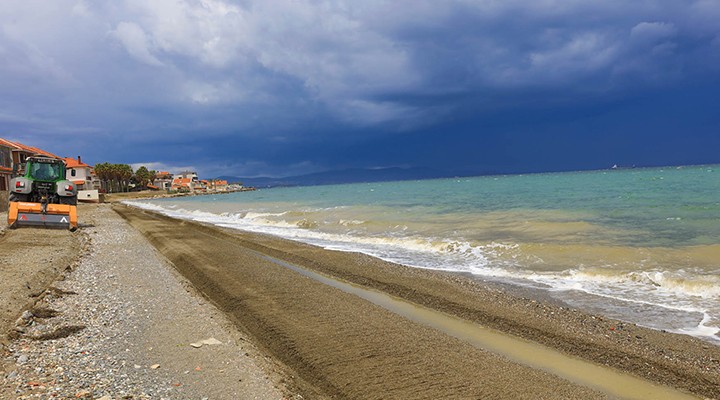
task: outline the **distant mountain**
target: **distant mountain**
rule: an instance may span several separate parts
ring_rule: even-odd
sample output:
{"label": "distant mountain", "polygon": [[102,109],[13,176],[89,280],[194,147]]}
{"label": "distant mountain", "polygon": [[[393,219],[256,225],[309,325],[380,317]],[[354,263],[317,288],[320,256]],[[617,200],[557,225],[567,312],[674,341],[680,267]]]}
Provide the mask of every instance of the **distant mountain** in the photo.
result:
{"label": "distant mountain", "polygon": [[244,186],[263,187],[294,186],[306,186],[351,183],[392,181],[428,179],[457,176],[460,175],[465,176],[473,174],[456,174],[425,168],[405,168],[393,167],[391,168],[367,169],[358,168],[329,171],[281,178],[259,177],[249,178],[245,177],[223,176],[218,178],[234,183],[241,182]]}

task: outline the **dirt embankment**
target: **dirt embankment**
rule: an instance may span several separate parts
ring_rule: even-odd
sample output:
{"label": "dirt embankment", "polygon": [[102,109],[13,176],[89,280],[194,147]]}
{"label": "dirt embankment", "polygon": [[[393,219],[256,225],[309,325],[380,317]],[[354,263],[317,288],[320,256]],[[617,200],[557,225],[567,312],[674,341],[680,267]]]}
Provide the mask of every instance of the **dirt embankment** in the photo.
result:
{"label": "dirt embankment", "polygon": [[290,367],[298,376],[299,390],[312,397],[327,396],[334,398],[508,398],[603,398],[604,394],[574,384],[547,373],[514,363],[420,324],[416,324],[358,298],[298,274],[266,259],[265,255],[380,291],[487,326],[541,343],[579,357],[615,367],[663,384],[688,390],[707,397],[720,398],[720,348],[693,338],[654,331],[545,303],[519,298],[470,278],[403,267],[360,254],[329,251],[315,247],[263,235],[224,231],[194,223],[175,220],[123,206],[116,206],[116,210],[151,241],[187,279],[275,357]]}
{"label": "dirt embankment", "polygon": [[60,229],[56,230],[38,229],[30,228],[15,230],[10,234],[6,229],[7,213],[1,213],[0,218],[0,289],[0,343],[8,341],[8,332],[12,332],[15,321],[23,310],[29,308],[53,282],[77,263],[84,246],[81,234]]}

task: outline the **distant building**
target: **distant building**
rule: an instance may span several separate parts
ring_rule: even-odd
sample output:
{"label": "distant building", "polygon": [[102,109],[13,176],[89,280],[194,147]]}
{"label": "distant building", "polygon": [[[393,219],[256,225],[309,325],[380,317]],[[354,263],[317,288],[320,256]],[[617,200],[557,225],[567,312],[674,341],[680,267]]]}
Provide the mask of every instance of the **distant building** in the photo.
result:
{"label": "distant building", "polygon": [[213,179],[215,180],[210,180],[208,183],[208,187],[207,187],[209,191],[221,192],[225,192],[228,191],[228,182],[225,180]]}
{"label": "distant building", "polygon": [[20,175],[22,172],[22,166],[28,157],[36,155],[53,158],[60,159],[60,157],[46,151],[30,146],[28,146],[18,142],[14,142],[6,139],[0,138],[0,191],[8,191],[9,182],[15,169]]}
{"label": "distant building", "polygon": [[5,191],[9,190],[9,182],[12,177],[12,148],[11,146],[0,141],[0,191]]}
{"label": "distant building", "polygon": [[206,187],[199,181],[197,173],[192,171],[185,171],[178,174],[174,175],[171,188],[174,190],[187,191],[191,191],[202,190]]}
{"label": "distant building", "polygon": [[199,179],[197,173],[193,171],[183,171],[183,172],[176,174],[175,177],[176,178],[180,177],[184,179],[190,179],[193,181],[198,181]]}
{"label": "distant building", "polygon": [[95,175],[93,167],[82,162],[80,156],[76,158],[62,158],[66,165],[66,178],[76,184],[79,190],[85,190],[100,189],[100,182]]}
{"label": "distant building", "polygon": [[181,191],[193,191],[195,186],[191,179],[179,177],[174,177],[172,182],[171,189]]}
{"label": "distant building", "polygon": [[10,147],[12,155],[12,161],[13,165],[19,165],[25,162],[26,159],[31,156],[41,156],[58,159],[61,159],[61,157],[43,150],[17,142],[13,142],[6,139],[0,138],[0,143]]}
{"label": "distant building", "polygon": [[172,189],[173,181],[173,175],[166,171],[161,171],[156,173],[156,177],[152,184],[154,186],[161,190],[168,190]]}

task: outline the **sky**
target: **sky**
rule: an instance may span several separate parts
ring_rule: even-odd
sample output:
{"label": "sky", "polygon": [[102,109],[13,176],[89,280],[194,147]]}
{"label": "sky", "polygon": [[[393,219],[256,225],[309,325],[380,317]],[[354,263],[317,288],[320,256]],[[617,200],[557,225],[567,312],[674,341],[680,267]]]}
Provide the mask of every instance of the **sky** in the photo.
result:
{"label": "sky", "polygon": [[0,7],[0,136],[91,163],[110,162],[174,171],[193,169],[206,178],[223,175],[279,177],[346,168],[423,167],[451,173],[514,173],[607,168],[615,164],[644,166],[719,163],[720,155],[720,0],[644,1],[590,0],[327,0],[2,0]]}

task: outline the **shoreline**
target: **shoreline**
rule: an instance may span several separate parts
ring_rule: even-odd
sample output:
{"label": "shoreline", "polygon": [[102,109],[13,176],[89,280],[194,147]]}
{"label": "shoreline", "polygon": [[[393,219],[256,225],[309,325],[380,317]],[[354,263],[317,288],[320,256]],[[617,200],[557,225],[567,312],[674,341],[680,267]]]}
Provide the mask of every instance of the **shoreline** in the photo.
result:
{"label": "shoreline", "polygon": [[[693,237],[688,230],[695,223],[673,218],[659,218],[651,212],[641,219],[652,221],[652,229],[626,230],[603,219],[601,209],[580,213],[567,210],[522,209],[498,211],[493,205],[488,213],[470,208],[452,212],[435,209],[420,193],[425,187],[407,189],[425,206],[407,211],[393,208],[392,198],[393,189],[352,186],[313,200],[313,191],[296,191],[260,196],[239,196],[227,201],[219,198],[206,198],[125,202],[177,218],[207,222],[212,224],[274,235],[335,250],[363,252],[385,260],[419,268],[476,274],[479,279],[498,281],[544,291],[571,307],[655,329],[691,335],[720,346],[717,322],[720,311],[716,299],[713,273],[720,248],[712,243],[712,234],[705,235],[702,243],[690,245],[681,237]],[[677,228],[678,245],[668,244],[670,228]],[[378,203],[367,209],[357,204],[377,197]],[[356,192],[369,198],[353,199],[347,196]],[[660,214],[675,215],[673,210],[661,209]],[[297,195],[297,203],[283,203]],[[437,211],[442,217],[433,217]]]}
{"label": "shoreline", "polygon": [[[713,334],[704,325],[706,318],[711,318],[708,314],[698,310],[691,312],[699,315],[694,324],[681,325],[666,321],[675,321],[679,319],[690,321],[690,316],[678,315],[692,311],[681,311],[672,305],[657,303],[645,303],[643,307],[652,309],[649,317],[639,313],[626,313],[619,311],[636,302],[625,298],[616,298],[605,293],[577,290],[556,292],[552,285],[517,276],[486,276],[463,270],[444,269],[431,266],[418,266],[395,261],[391,258],[375,254],[366,247],[354,247],[348,245],[333,243],[330,248],[309,236],[297,238],[286,234],[260,229],[254,226],[230,228],[225,228],[219,225],[223,221],[207,222],[197,221],[192,214],[173,213],[166,209],[149,208],[140,201],[134,204],[132,200],[147,200],[145,199],[129,199],[120,203],[181,220],[203,223],[222,229],[229,229],[229,232],[240,231],[261,235],[268,235],[285,240],[294,241],[328,250],[353,253],[359,252],[388,263],[410,268],[458,275],[481,282],[489,286],[495,286],[516,296],[524,297],[543,302],[548,302],[561,307],[574,308],[590,314],[621,321],[626,324],[632,324],[658,331],[675,333],[694,337],[716,346],[720,346],[720,331]],[[667,319],[664,324],[651,319],[660,312],[665,312]],[[614,302],[618,303],[611,307],[606,305]]]}
{"label": "shoreline", "polygon": [[[209,226],[204,224],[180,220],[125,206],[116,206],[117,210],[131,221],[142,216],[156,221],[162,221],[176,227],[189,226],[210,238],[222,238],[250,250],[313,270],[328,276],[389,294],[419,305],[557,349],[565,353],[608,366],[663,384],[688,390],[702,396],[720,398],[720,347],[690,336],[658,331],[569,308],[552,301],[540,301],[510,293],[494,284],[489,284],[457,274],[411,268],[387,262],[363,254],[334,251],[267,235]],[[161,251],[166,242],[157,238],[156,233],[145,233]]]}
{"label": "shoreline", "polygon": [[104,198],[104,203],[119,203],[130,200],[150,200],[167,198],[201,196],[224,195],[243,192],[253,191],[257,191],[258,189],[254,187],[248,187],[237,190],[204,192],[200,191],[168,193],[166,190],[150,191],[126,192],[106,193],[102,194]]}

